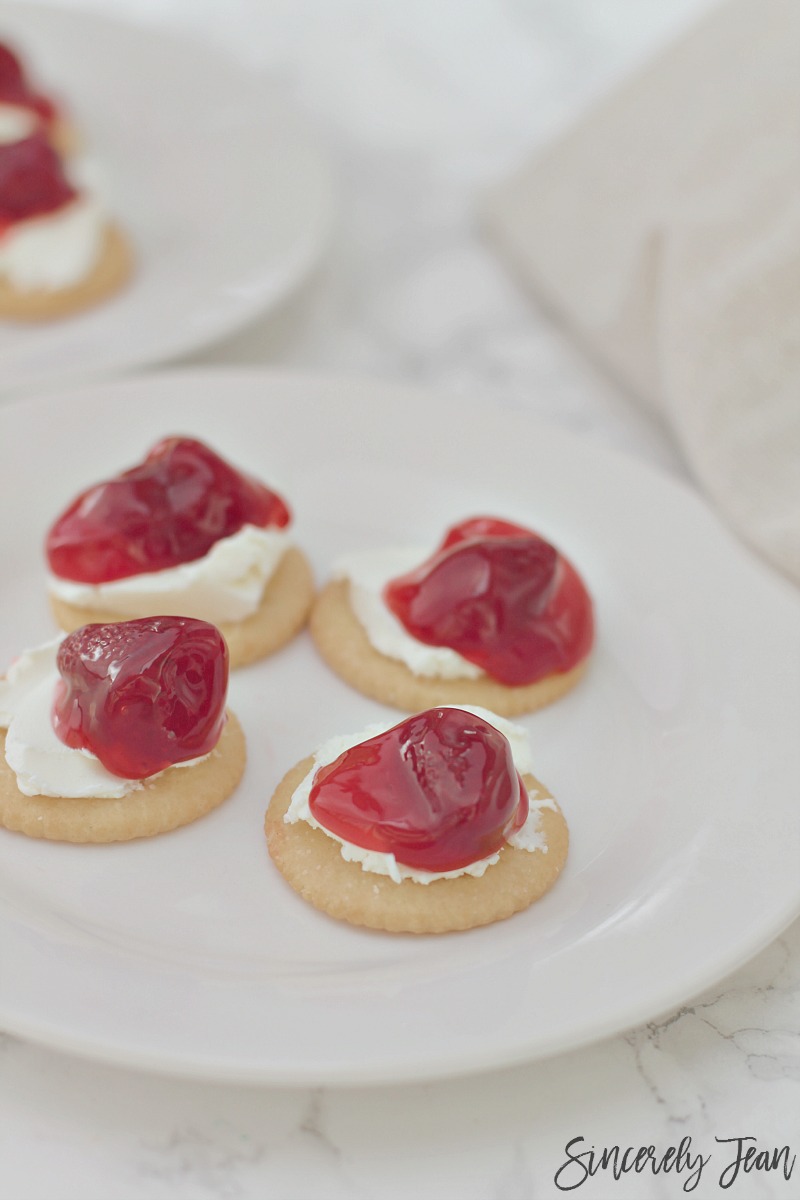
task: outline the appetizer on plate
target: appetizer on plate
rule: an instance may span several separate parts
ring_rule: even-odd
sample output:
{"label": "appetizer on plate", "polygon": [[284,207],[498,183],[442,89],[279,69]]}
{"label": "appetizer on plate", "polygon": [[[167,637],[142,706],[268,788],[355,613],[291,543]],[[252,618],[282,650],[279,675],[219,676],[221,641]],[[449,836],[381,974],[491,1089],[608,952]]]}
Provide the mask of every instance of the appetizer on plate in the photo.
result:
{"label": "appetizer on plate", "polygon": [[42,132],[35,132],[20,140],[0,142],[0,318],[35,321],[69,316],[108,298],[126,283],[132,271],[133,257],[125,234],[109,217],[100,192],[89,184],[79,166],[67,168]]}
{"label": "appetizer on plate", "polygon": [[589,593],[574,567],[558,550],[533,531],[494,517],[478,516],[452,526],[433,555],[417,548],[368,551],[350,555],[339,563],[333,580],[321,592],[312,614],[311,630],[318,648],[332,669],[358,690],[386,704],[409,710],[444,702],[476,704],[509,717],[531,711],[557,700],[577,683],[586,667],[594,639],[593,607]]}
{"label": "appetizer on plate", "polygon": [[436,933],[467,929],[501,920],[529,906],[553,886],[566,860],[568,829],[556,801],[533,774],[527,731],[485,710],[445,706],[421,712],[390,727],[373,726],[356,735],[331,739],[286,774],[270,802],[265,823],[269,852],[288,883],[314,907],[350,923],[393,932]]}
{"label": "appetizer on plate", "polygon": [[19,656],[0,683],[0,824],[7,829],[50,840],[83,843],[114,842],[155,835],[189,823],[220,805],[236,788],[245,767],[245,741],[236,717],[226,710],[228,656],[224,640],[214,626],[189,618],[161,616],[110,625],[90,625]]}
{"label": "appetizer on plate", "polygon": [[276,492],[234,468],[205,444],[192,438],[171,437],[158,442],[140,465],[92,486],[75,498],[55,521],[46,538],[51,607],[60,626],[68,631],[91,621],[106,622],[155,613],[172,613],[211,621],[220,628],[228,644],[232,667],[244,665],[278,650],[305,625],[314,595],[312,573],[305,555],[290,541],[290,509]]}

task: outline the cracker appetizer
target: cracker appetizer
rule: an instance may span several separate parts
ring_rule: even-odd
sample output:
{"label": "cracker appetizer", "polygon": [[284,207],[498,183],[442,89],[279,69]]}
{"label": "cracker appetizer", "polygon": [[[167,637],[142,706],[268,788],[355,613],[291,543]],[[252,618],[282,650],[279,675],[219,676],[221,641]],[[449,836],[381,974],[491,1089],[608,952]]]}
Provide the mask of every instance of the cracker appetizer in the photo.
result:
{"label": "cracker appetizer", "polygon": [[187,618],[157,617],[110,625],[91,625],[19,656],[0,683],[0,826],[34,837],[76,843],[116,842],[160,834],[193,821],[222,803],[236,788],[245,766],[245,742],[237,719],[226,710],[228,655],[223,638],[212,625]]}
{"label": "cracker appetizer", "polygon": [[438,703],[475,704],[509,717],[529,712],[557,700],[576,684],[585,670],[594,639],[593,607],[588,591],[574,567],[558,550],[533,531],[504,520],[483,516],[465,520],[449,530],[432,556],[414,548],[355,553],[340,562],[333,579],[320,594],[312,614],[311,629],[317,647],[329,666],[353,687],[380,702],[410,711]]}
{"label": "cracker appetizer", "polygon": [[220,627],[229,648],[232,668],[244,665],[278,650],[304,626],[315,594],[310,566],[302,552],[292,544],[287,530],[292,514],[279,494],[237,470],[196,438],[172,437],[158,442],[140,465],[93,486],[76,497],[52,525],[45,542],[50,575],[48,587],[53,614],[62,629],[71,630],[91,621],[107,622],[155,613],[179,614],[209,621]]}
{"label": "cracker appetizer", "polygon": [[532,772],[526,731],[480,708],[438,707],[410,717],[391,727],[375,726],[356,736],[332,739],[285,775],[269,805],[264,825],[271,857],[289,884],[308,902],[329,915],[350,923],[391,932],[438,933],[467,929],[504,919],[532,904],[553,886],[564,864],[568,847],[568,829],[557,803]]}
{"label": "cracker appetizer", "polygon": [[125,235],[109,218],[101,195],[78,182],[79,171],[68,172],[43,133],[35,133],[22,140],[0,144],[0,318],[36,321],[69,316],[108,298],[125,284],[132,272],[132,255]]}

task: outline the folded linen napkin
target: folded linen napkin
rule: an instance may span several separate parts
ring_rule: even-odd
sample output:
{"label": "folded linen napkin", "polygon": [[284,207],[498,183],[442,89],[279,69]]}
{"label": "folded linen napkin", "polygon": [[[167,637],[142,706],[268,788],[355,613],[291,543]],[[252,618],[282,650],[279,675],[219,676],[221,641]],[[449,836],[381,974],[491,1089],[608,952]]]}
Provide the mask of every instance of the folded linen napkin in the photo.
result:
{"label": "folded linen napkin", "polygon": [[675,431],[696,476],[718,508],[749,543],[800,584],[800,2],[796,0],[729,0],[594,110],[576,129],[488,196],[483,213],[489,233],[519,276],[558,312],[583,343],[644,401],[662,409]]}

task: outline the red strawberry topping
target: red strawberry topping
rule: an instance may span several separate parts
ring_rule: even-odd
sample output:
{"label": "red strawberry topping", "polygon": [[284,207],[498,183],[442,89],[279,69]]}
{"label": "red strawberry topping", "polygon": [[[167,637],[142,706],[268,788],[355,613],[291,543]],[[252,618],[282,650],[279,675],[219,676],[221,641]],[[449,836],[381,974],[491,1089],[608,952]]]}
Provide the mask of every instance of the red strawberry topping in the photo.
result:
{"label": "red strawberry topping", "polygon": [[62,678],[57,687],[53,713],[54,731],[67,746],[92,752],[111,773],[129,779],[144,779],[176,764],[205,755],[217,745],[224,723],[228,673],[228,652],[223,637],[213,625],[189,618],[166,616],[109,624],[86,625],[65,638],[58,651],[57,665]]}
{"label": "red strawberry topping", "polygon": [[172,436],[156,444],[141,464],[81,493],[56,520],[47,535],[46,550],[50,568],[56,576],[77,582],[97,584],[168,568],[204,557],[216,542],[236,533],[245,525],[284,527],[290,522],[290,510],[279,495],[236,469],[199,440]]}
{"label": "red strawberry topping", "polygon": [[55,116],[56,110],[52,101],[33,90],[26,78],[19,57],[5,44],[0,42],[0,103],[12,104],[30,109],[47,122]]}
{"label": "red strawberry topping", "polygon": [[389,582],[383,594],[387,605],[411,635],[425,644],[450,647],[506,686],[528,685],[554,672],[567,672],[587,656],[593,641],[593,603],[575,569],[547,541],[526,528],[493,518],[475,517],[452,527],[435,553],[417,568]]}
{"label": "red strawberry topping", "polygon": [[60,159],[43,134],[37,133],[19,141],[0,145],[0,234],[14,223],[56,211],[72,201],[77,194],[64,175]]}
{"label": "red strawberry topping", "polygon": [[400,864],[431,872],[455,871],[496,852],[528,816],[528,796],[523,782],[515,768],[508,740],[484,719],[457,708],[435,708],[407,718],[389,730],[344,752],[332,763],[317,770],[309,799],[310,812],[321,825],[342,839],[367,850],[393,855]]}

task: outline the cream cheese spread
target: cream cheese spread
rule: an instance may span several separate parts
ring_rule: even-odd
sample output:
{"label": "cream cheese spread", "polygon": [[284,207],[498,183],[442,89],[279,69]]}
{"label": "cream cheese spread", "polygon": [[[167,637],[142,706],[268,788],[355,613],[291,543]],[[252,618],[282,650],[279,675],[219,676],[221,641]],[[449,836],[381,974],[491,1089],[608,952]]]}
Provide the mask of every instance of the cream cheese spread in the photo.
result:
{"label": "cream cheese spread", "polygon": [[429,551],[413,547],[404,547],[357,552],[340,559],[334,567],[334,577],[349,580],[350,604],[370,643],[380,654],[403,662],[416,676],[442,678],[479,678],[485,674],[481,669],[450,648],[428,645],[413,637],[388,607],[383,598],[383,589],[390,580],[417,567],[429,557]]}
{"label": "cream cheese spread", "polygon": [[56,291],[76,285],[91,273],[100,254],[107,225],[107,205],[103,193],[104,189],[95,164],[85,161],[67,168],[68,177],[78,193],[74,199],[55,211],[15,222],[0,233],[0,277],[21,292],[36,290]]}
{"label": "cream cheese spread", "polygon": [[236,533],[215,543],[204,557],[177,566],[96,585],[74,582],[51,575],[47,583],[51,593],[71,606],[131,617],[144,612],[192,617],[216,623],[241,621],[254,613],[260,605],[266,586],[292,542],[284,530],[246,525]]}
{"label": "cream cheese spread", "polygon": [[6,144],[23,140],[36,132],[40,124],[40,120],[37,114],[24,106],[0,102],[0,144]]}

